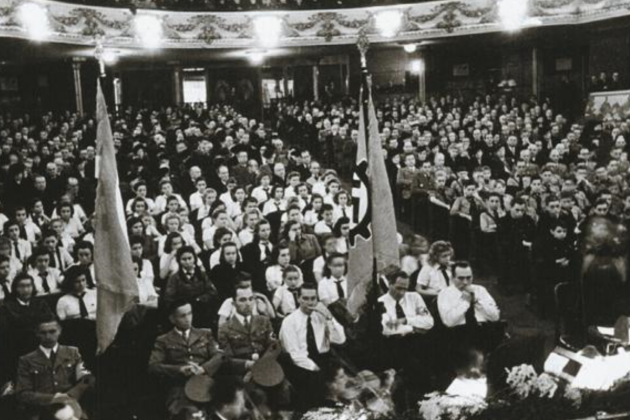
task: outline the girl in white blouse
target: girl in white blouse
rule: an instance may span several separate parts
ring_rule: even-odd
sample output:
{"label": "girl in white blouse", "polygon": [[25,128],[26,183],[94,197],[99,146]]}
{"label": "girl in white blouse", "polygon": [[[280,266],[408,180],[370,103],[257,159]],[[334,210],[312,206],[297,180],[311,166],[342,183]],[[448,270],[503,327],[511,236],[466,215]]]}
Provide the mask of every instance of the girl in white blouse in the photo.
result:
{"label": "girl in white blouse", "polygon": [[283,284],[283,271],[290,263],[290,251],[288,245],[285,243],[281,243],[274,249],[273,254],[275,257],[275,264],[268,267],[265,273],[267,288],[270,292],[274,292],[279,286]]}

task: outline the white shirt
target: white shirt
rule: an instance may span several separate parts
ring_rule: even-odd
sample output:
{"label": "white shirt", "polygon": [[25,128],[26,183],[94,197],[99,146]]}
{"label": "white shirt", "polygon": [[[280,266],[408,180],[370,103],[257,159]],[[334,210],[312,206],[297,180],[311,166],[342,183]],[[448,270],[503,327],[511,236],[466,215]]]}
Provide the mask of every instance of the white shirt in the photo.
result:
{"label": "white shirt", "polygon": [[250,229],[246,227],[239,232],[238,237],[241,244],[243,246],[253,241],[254,237],[254,232]]}
{"label": "white shirt", "polygon": [[[260,253],[260,261],[264,261],[270,258],[274,247],[272,243],[268,241],[265,245],[259,241],[258,245],[261,252]],[[269,251],[268,254],[266,249],[266,247],[267,249],[268,247]]]}
{"label": "white shirt", "polygon": [[24,226],[23,225],[27,238],[27,239],[31,244],[35,244],[38,239],[41,235],[41,229],[29,218],[25,221]]}
{"label": "white shirt", "polygon": [[[11,244],[11,255],[19,259],[23,263],[30,257],[32,253],[32,247],[30,242],[24,239],[19,238],[16,240],[10,240]],[[19,253],[19,257],[17,256],[16,251],[16,242],[17,244],[17,249]]]}
{"label": "white shirt", "polygon": [[344,275],[341,279],[337,279],[333,277],[327,277],[323,278],[318,284],[318,292],[320,300],[327,306],[336,301],[340,299],[337,287],[337,282],[340,282],[342,289],[344,293],[344,298],[347,298],[347,280]]}
{"label": "white shirt", "polygon": [[332,234],[332,227],[325,222],[324,220],[319,220],[314,226],[314,233],[318,235],[326,234],[328,233]]}
{"label": "white shirt", "polygon": [[345,236],[344,238],[343,236],[336,239],[336,252],[343,254],[347,254],[349,251],[349,241]]}
{"label": "white shirt", "polygon": [[416,271],[419,269],[418,260],[415,256],[410,255],[406,255],[401,258],[400,266],[402,271],[406,273],[410,276]]}
{"label": "white shirt", "polygon": [[[441,291],[437,300],[439,312],[443,322],[448,327],[452,327],[466,324],[465,315],[470,306],[470,302],[464,299],[462,292],[454,286],[451,286]],[[489,322],[495,322],[499,320],[500,316],[500,312],[495,301],[483,286],[477,285],[471,285],[474,294],[475,302],[475,317],[478,323]]]}
{"label": "white shirt", "polygon": [[268,188],[268,192],[266,192],[264,188],[262,186],[258,186],[253,189],[251,193],[251,196],[257,200],[259,204],[266,202],[269,198],[269,194],[271,194],[271,186],[266,188]]}
{"label": "white shirt", "polygon": [[84,230],[82,223],[73,217],[68,220],[68,222],[64,222],[64,233],[72,238],[76,238],[82,234]]}
{"label": "white shirt", "polygon": [[[421,293],[424,290],[429,290],[438,293],[449,286],[441,270],[441,266],[437,264],[435,265],[427,265],[423,266],[418,275],[417,284],[417,291]],[[452,277],[452,275],[450,268],[446,268],[447,275],[449,276],[449,284]]]}
{"label": "white shirt", "polygon": [[271,292],[275,291],[279,286],[283,284],[283,267],[276,264],[268,267],[265,273],[266,282],[268,290]]}
{"label": "white shirt", "polygon": [[153,266],[151,262],[147,259],[143,259],[142,262],[142,267],[140,273],[141,278],[144,279],[149,282],[153,285],[154,279],[155,278]]}
{"label": "white shirt", "polygon": [[[73,294],[66,294],[59,299],[56,309],[57,314],[60,320],[71,319],[81,319],[80,306],[79,297]],[[97,292],[93,289],[87,289],[83,298],[89,316],[85,319],[96,320],[97,306]]]}
{"label": "white shirt", "polygon": [[[352,221],[353,217],[353,207],[351,206],[347,206],[343,208],[341,206],[337,205],[333,208],[333,222],[336,223],[341,217],[346,217]],[[344,208],[345,210],[346,215],[344,216]]]}
{"label": "white shirt", "polygon": [[313,272],[317,281],[320,282],[323,277],[324,268],[326,264],[326,261],[323,255],[318,256],[313,262],[313,267],[312,265]]}
{"label": "white shirt", "polygon": [[158,295],[153,284],[153,280],[145,277],[141,277],[136,281],[138,282],[139,298],[139,304],[151,307],[157,307],[158,301]]}
{"label": "white shirt", "polygon": [[8,258],[10,258],[10,266],[9,277],[12,281],[13,280],[17,274],[21,272],[23,268],[23,265],[21,261],[16,258],[12,255]]}
{"label": "white shirt", "polygon": [[49,359],[51,358],[51,354],[54,350],[55,354],[58,354],[59,346],[59,344],[54,344],[56,345],[52,348],[47,348],[40,345],[39,347],[40,351],[42,351],[47,358]]}
{"label": "white shirt", "polygon": [[319,215],[316,211],[312,210],[307,210],[304,214],[303,220],[306,225],[310,226],[314,226],[319,220]]}
{"label": "white shirt", "polygon": [[397,320],[396,307],[396,302],[392,296],[388,293],[381,296],[378,300],[385,307],[385,313],[382,314],[381,321],[383,329],[383,335],[387,336],[400,335],[405,335],[414,332],[414,329],[425,330],[431,329],[434,325],[434,321],[426,306],[422,297],[417,292],[406,292],[404,296],[400,301],[400,305],[403,310],[407,322],[392,328],[389,323]]}
{"label": "white shirt", "polygon": [[35,286],[38,296],[50,294],[59,293],[63,278],[63,277],[58,269],[49,267],[46,271],[47,273],[46,280],[47,278],[47,283],[50,289],[49,293],[46,292],[43,285],[44,283],[43,277],[40,274],[36,269],[29,270],[28,274],[32,276],[34,280]]}
{"label": "white shirt", "polygon": [[202,207],[204,203],[204,194],[197,192],[195,192],[190,195],[189,200],[190,206],[190,210],[193,211]]}
{"label": "white shirt", "polygon": [[75,263],[72,257],[66,249],[62,247],[58,247],[52,254],[51,259],[51,263],[54,258],[54,267],[63,272],[69,267]]}
{"label": "white shirt", "polygon": [[[318,371],[319,369],[315,362],[308,357],[307,337],[307,326],[308,316],[301,310],[296,310],[285,318],[280,329],[280,340],[283,348],[290,355],[292,360],[295,365],[303,369],[311,371]],[[343,344],[346,340],[344,329],[333,317],[329,321],[320,312],[313,312],[310,319],[312,324],[318,351],[323,354],[330,352],[330,343],[339,344]]]}
{"label": "white shirt", "polygon": [[284,199],[277,202],[274,200],[268,200],[264,205],[262,211],[263,215],[267,216],[269,214],[280,211],[282,212],[286,211],[286,202]]}
{"label": "white shirt", "polygon": [[297,307],[293,294],[289,289],[288,286],[283,284],[276,289],[274,293],[272,301],[274,307],[279,313],[283,315],[287,315],[295,311]]}

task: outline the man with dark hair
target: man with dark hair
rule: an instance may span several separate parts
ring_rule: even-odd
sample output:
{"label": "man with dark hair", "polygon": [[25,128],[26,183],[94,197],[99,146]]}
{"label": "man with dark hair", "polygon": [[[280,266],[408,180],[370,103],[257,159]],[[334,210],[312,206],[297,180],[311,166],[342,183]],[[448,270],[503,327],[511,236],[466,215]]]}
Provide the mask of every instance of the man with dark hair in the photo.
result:
{"label": "man with dark hair", "polygon": [[79,350],[75,347],[60,345],[58,341],[62,331],[60,324],[53,318],[40,320],[35,331],[40,344],[38,349],[20,358],[18,368],[15,391],[18,401],[24,405],[28,418],[35,419],[52,403],[68,397],[79,400],[87,385],[87,376],[92,374],[85,369]]}
{"label": "man with dark hair", "polygon": [[293,312],[284,319],[280,332],[280,339],[283,347],[290,357],[290,362],[287,373],[296,390],[297,399],[296,404],[299,410],[307,410],[319,404],[322,395],[315,395],[308,390],[321,389],[320,365],[328,360],[330,355],[331,344],[343,344],[346,339],[344,329],[334,318],[324,304],[319,301],[316,286],[311,284],[304,284],[299,290],[299,309]]}
{"label": "man with dark hair", "polygon": [[507,293],[522,292],[530,293],[531,286],[530,282],[531,278],[530,272],[531,268],[531,253],[535,232],[535,223],[527,213],[527,204],[520,197],[514,200],[507,215],[503,218],[499,228],[499,236],[503,252],[503,273],[500,279],[500,283]]}
{"label": "man with dark hair", "polygon": [[234,292],[233,299],[233,303],[235,310],[232,316],[224,323],[219,327],[218,338],[219,345],[225,351],[226,355],[242,360],[255,361],[266,352],[273,341],[273,330],[270,320],[265,316],[253,314],[253,307],[255,303],[255,296],[251,287],[237,287]]}
{"label": "man with dark hair", "polygon": [[[213,358],[221,355],[218,346],[209,329],[198,329],[193,327],[193,313],[191,304],[187,301],[180,300],[171,303],[169,313],[169,320],[174,325],[173,329],[156,339],[149,361],[149,372],[164,380],[168,388],[166,400],[167,408],[171,419],[188,416],[199,411],[199,407],[185,396],[184,389],[187,380],[193,376],[211,374],[214,364]],[[254,364],[250,361],[232,360],[226,358],[223,362],[223,368],[242,374]]]}
{"label": "man with dark hair", "polygon": [[473,285],[473,273],[472,268],[468,262],[461,261],[455,263],[453,269],[453,278],[450,286],[442,290],[438,296],[438,307],[439,313],[445,326],[450,328],[463,325],[474,326],[487,322],[494,322],[499,321],[500,313],[496,303],[485,287],[478,285]]}

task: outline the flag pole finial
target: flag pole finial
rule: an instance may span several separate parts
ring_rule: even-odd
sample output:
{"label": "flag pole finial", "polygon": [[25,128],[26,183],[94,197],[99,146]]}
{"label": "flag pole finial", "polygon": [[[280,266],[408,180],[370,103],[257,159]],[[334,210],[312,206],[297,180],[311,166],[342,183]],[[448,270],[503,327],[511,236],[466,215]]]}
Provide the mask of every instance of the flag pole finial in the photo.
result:
{"label": "flag pole finial", "polygon": [[370,44],[369,39],[365,31],[361,30],[358,37],[357,42],[357,47],[360,53],[361,59],[361,65],[363,69],[367,69],[367,61],[366,57]]}

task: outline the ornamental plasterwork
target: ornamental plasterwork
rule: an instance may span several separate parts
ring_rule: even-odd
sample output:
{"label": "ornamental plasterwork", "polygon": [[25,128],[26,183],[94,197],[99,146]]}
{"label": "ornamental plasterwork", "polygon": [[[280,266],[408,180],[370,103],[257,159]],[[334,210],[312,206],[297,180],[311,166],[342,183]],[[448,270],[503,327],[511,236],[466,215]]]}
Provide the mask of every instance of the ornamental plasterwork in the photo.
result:
{"label": "ornamental plasterwork", "polygon": [[[255,16],[269,14],[279,17],[282,23],[282,32],[279,47],[322,45],[354,44],[360,33],[364,33],[372,43],[390,41],[418,41],[422,39],[502,31],[498,16],[497,0],[450,0],[401,5],[352,9],[251,12],[225,12],[221,13],[173,12],[150,10],[138,10],[138,14],[152,14],[161,21],[164,34],[162,46],[166,48],[248,48],[257,46],[252,22]],[[133,15],[128,9],[81,6],[58,2],[42,0],[38,2],[47,9],[51,28],[50,41],[94,46],[98,37],[106,47],[142,47],[134,32]],[[532,17],[542,26],[578,24],[630,15],[630,0],[533,0],[530,9]],[[29,38],[18,18],[19,0],[0,0],[0,36],[6,37]],[[402,16],[402,27],[394,38],[383,38],[375,28],[375,17],[381,10],[399,9]]]}

